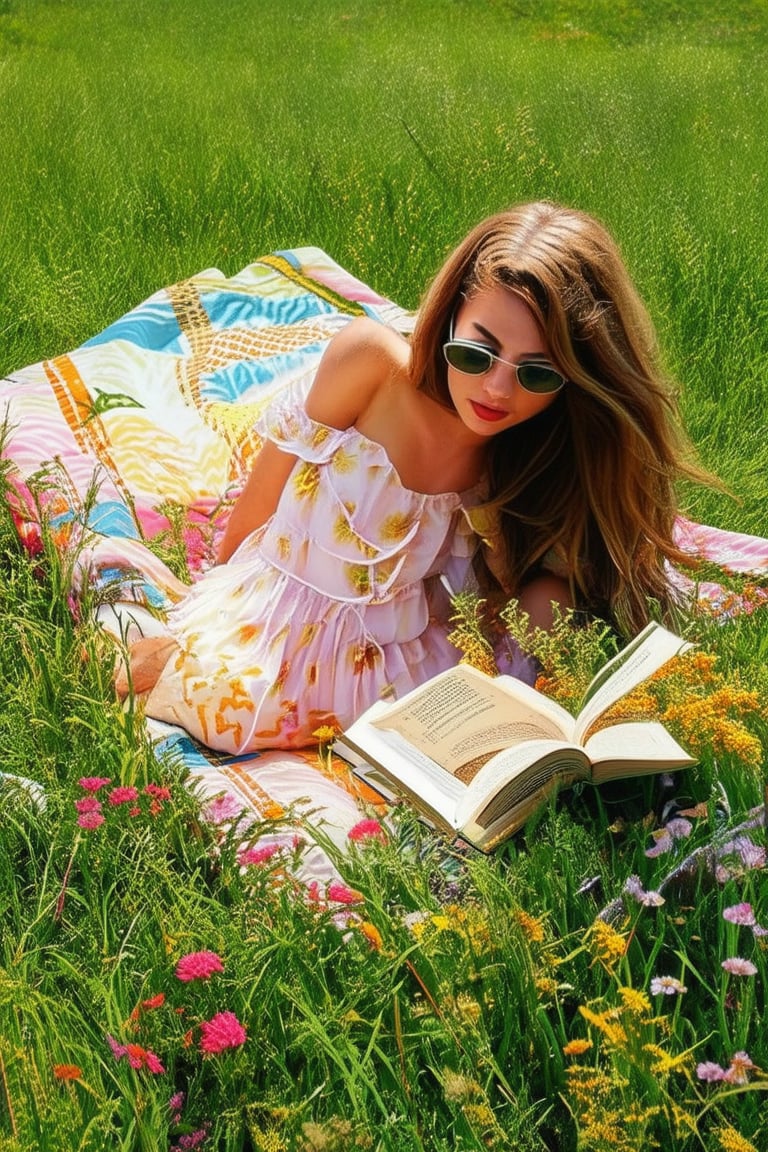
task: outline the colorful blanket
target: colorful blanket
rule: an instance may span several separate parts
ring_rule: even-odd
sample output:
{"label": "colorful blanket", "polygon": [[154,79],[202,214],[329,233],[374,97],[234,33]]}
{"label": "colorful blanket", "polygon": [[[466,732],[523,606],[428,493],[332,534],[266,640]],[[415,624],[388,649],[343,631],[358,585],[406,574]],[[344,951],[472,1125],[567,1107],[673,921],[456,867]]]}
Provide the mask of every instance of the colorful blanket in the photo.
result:
{"label": "colorful blanket", "polygon": [[[74,351],[16,372],[0,384],[0,412],[6,419],[5,455],[12,462],[13,512],[20,536],[32,551],[39,547],[41,514],[46,516],[58,545],[79,550],[75,592],[86,579],[97,592],[104,590],[103,623],[125,637],[152,630],[153,622],[211,562],[230,507],[259,448],[253,422],[279,389],[316,366],[328,341],[352,316],[366,313],[407,332],[413,317],[351,276],[319,249],[303,248],[266,255],[230,279],[214,269],[160,291]],[[236,758],[226,758],[194,744],[185,733],[156,725],[159,751],[180,757],[209,794],[229,793],[247,809],[275,816],[308,795],[331,828],[346,829],[361,816],[346,769],[337,764],[320,766],[317,756],[271,752]],[[681,521],[678,536],[685,547],[736,573],[764,574],[768,569],[768,542]],[[698,591],[719,613],[743,609],[748,603],[714,583]]]}

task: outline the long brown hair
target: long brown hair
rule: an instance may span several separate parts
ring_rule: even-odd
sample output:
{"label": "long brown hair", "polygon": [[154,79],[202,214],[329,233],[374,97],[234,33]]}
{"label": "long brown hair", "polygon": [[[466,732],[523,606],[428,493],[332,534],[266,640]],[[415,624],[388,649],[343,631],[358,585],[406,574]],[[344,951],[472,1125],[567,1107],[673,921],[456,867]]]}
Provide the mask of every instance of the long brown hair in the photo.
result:
{"label": "long brown hair", "polygon": [[[679,509],[674,485],[682,477],[709,484],[718,483],[701,468],[680,425],[673,387],[661,371],[653,326],[614,241],[603,225],[583,212],[546,202],[521,205],[483,220],[450,255],[425,295],[412,337],[411,375],[413,384],[444,406],[452,408],[442,347],[459,299],[501,285],[526,302],[540,327],[553,362],[568,382],[552,405],[537,416],[496,436],[490,443],[488,510],[499,524],[497,541],[504,593],[514,596],[554,555],[570,580],[573,598],[580,607],[610,616],[623,632],[635,631],[649,620],[649,601],[656,601],[666,616],[674,602],[666,565],[691,562],[673,541],[673,526]],[[490,583],[488,567],[480,568]]]}

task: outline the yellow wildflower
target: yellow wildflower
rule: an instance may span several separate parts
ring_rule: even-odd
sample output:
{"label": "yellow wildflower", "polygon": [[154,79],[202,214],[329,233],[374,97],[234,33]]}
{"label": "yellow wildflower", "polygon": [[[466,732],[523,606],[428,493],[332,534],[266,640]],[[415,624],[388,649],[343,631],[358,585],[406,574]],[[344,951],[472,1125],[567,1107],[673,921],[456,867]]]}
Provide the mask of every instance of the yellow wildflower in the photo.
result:
{"label": "yellow wildflower", "polygon": [[589,931],[589,944],[595,958],[601,962],[607,970],[611,971],[618,961],[624,956],[626,949],[626,938],[603,920],[595,919]]}
{"label": "yellow wildflower", "polygon": [[728,1127],[716,1129],[716,1134],[723,1152],[758,1152],[756,1146],[749,1140],[742,1136],[732,1127]]}
{"label": "yellow wildflower", "polygon": [[477,1024],[482,1012],[481,1006],[475,998],[469,994],[461,991],[457,996],[455,1003],[457,1012],[467,1021],[472,1024]]}
{"label": "yellow wildflower", "polygon": [[596,1013],[584,1005],[579,1005],[579,1013],[605,1036],[607,1041],[614,1046],[620,1048],[627,1045],[627,1033],[617,1018],[617,1010],[610,1010],[600,1013]]}
{"label": "yellow wildflower", "polygon": [[333,741],[338,734],[338,730],[334,727],[330,725],[323,725],[312,732],[312,736],[321,744],[327,744]]}
{"label": "yellow wildflower", "polygon": [[552,996],[555,994],[558,988],[558,982],[550,977],[538,977],[535,982],[535,986],[538,992],[541,997]]}
{"label": "yellow wildflower", "polygon": [[250,1132],[251,1137],[258,1152],[286,1152],[287,1146],[280,1135],[278,1130],[273,1127],[260,1131],[251,1127]]}
{"label": "yellow wildflower", "polygon": [[650,1043],[643,1046],[643,1050],[656,1057],[656,1061],[651,1066],[650,1071],[656,1075],[665,1075],[672,1071],[679,1070],[690,1062],[690,1055],[687,1051],[675,1056],[666,1052],[657,1045]]}
{"label": "yellow wildflower", "polygon": [[644,993],[630,987],[620,987],[619,994],[624,1008],[631,1013],[640,1015],[651,1011],[651,1005],[649,999]]}
{"label": "yellow wildflower", "polygon": [[592,1041],[585,1039],[575,1038],[562,1047],[563,1053],[567,1056],[578,1056],[582,1055],[592,1047]]}
{"label": "yellow wildflower", "polygon": [[492,1128],[496,1126],[496,1121],[492,1110],[486,1103],[478,1103],[476,1104],[465,1104],[463,1108],[464,1115],[473,1124],[484,1129]]}
{"label": "yellow wildflower", "polygon": [[522,909],[517,909],[514,914],[515,919],[522,929],[528,940],[532,942],[539,943],[544,940],[544,931],[542,918],[532,916]]}

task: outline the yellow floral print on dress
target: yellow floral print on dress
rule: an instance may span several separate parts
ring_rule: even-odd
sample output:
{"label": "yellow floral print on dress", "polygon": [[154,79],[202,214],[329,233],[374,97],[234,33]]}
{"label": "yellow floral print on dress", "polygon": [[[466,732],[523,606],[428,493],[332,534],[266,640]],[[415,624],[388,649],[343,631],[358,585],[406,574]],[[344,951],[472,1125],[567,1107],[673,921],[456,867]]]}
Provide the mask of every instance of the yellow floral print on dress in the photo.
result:
{"label": "yellow floral print on dress", "polygon": [[398,512],[386,516],[381,525],[379,534],[382,541],[388,543],[395,543],[403,538],[410,530],[413,524],[413,515],[409,512]]}
{"label": "yellow floral print on dress", "polygon": [[338,517],[334,525],[334,536],[339,543],[351,543],[355,545],[364,557],[371,559],[375,557],[379,550],[361,538],[355,531],[345,515],[342,512]]}
{"label": "yellow floral print on dress", "polygon": [[356,470],[359,465],[359,458],[357,454],[349,451],[344,447],[339,447],[331,459],[331,465],[334,470],[341,474],[348,474]]}
{"label": "yellow floral print on dress", "polygon": [[293,486],[296,496],[302,499],[315,500],[320,480],[319,468],[313,463],[306,461],[298,468],[293,477]]}

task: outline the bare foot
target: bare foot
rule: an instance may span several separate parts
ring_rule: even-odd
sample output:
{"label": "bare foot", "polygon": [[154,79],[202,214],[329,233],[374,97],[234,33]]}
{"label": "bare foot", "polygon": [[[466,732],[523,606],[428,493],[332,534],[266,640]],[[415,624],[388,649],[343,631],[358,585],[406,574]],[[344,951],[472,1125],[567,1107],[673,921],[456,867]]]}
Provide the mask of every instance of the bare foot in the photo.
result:
{"label": "bare foot", "polygon": [[121,700],[128,696],[131,690],[136,694],[147,692],[154,687],[169,659],[178,647],[175,641],[168,637],[157,636],[142,638],[131,646],[129,653],[130,674],[122,660],[116,671],[114,682],[116,693]]}

